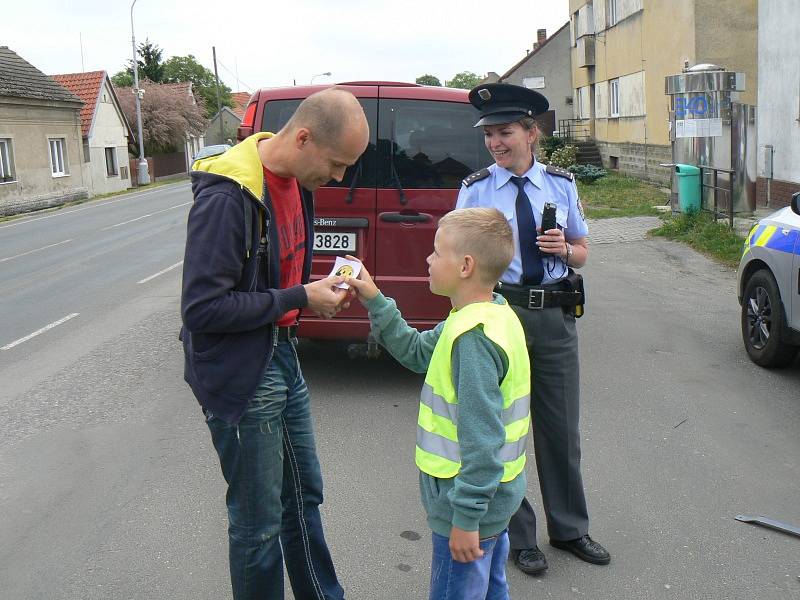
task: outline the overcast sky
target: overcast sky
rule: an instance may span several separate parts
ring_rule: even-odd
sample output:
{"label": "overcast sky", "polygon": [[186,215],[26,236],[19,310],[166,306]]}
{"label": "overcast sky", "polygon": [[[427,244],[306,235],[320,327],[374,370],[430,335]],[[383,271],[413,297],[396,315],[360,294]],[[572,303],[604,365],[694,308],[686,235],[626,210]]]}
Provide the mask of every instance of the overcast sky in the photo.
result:
{"label": "overcast sky", "polygon": [[[137,0],[134,12],[136,43],[149,39],[163,49],[165,57],[193,54],[201,63],[213,70],[212,46],[216,46],[220,78],[234,90],[252,91],[259,87],[308,83],[313,76],[330,70],[332,77],[317,77],[315,83],[378,79],[413,82],[416,77],[429,72],[444,81],[460,71],[472,71],[482,75],[492,70],[501,74],[522,58],[535,41],[537,28],[546,28],[549,36],[568,21],[568,0],[491,1],[453,0],[408,0],[392,2],[381,0],[259,0]],[[5,6],[0,24],[0,45],[6,45],[46,74],[101,70],[115,74],[131,56],[130,0],[1,0]]]}

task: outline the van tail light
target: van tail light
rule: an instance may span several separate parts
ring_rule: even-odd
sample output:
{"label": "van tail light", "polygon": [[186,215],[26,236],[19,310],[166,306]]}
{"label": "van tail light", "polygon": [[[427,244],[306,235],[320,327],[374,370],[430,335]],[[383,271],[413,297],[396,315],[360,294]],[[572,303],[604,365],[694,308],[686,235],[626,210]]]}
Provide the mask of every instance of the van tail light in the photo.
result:
{"label": "van tail light", "polygon": [[253,102],[248,105],[241,123],[237,130],[237,141],[241,141],[253,134],[253,126],[257,102]]}

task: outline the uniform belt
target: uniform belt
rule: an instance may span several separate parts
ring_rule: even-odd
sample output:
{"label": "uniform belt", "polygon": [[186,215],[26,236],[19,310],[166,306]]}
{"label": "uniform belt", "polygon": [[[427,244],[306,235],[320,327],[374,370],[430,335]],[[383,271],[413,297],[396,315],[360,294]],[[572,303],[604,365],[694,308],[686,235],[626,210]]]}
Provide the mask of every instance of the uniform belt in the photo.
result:
{"label": "uniform belt", "polygon": [[274,326],[273,333],[275,342],[286,342],[291,341],[296,338],[297,326],[290,326],[286,327],[278,326]]}
{"label": "uniform belt", "polygon": [[494,291],[500,294],[511,304],[534,310],[553,307],[572,307],[582,303],[583,298],[580,292],[564,289],[561,285],[523,286],[499,282]]}

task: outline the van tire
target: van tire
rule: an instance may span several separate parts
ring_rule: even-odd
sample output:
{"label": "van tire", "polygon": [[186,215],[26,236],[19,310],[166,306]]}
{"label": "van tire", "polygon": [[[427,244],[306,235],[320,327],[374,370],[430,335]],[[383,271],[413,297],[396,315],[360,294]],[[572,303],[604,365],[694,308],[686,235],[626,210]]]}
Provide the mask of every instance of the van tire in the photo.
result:
{"label": "van tire", "polygon": [[771,272],[765,268],[753,273],[745,285],[741,310],[741,322],[742,336],[745,348],[751,360],[758,365],[767,368],[775,368],[788,366],[793,362],[800,348],[784,342],[782,336],[786,325],[784,309],[777,284]]}

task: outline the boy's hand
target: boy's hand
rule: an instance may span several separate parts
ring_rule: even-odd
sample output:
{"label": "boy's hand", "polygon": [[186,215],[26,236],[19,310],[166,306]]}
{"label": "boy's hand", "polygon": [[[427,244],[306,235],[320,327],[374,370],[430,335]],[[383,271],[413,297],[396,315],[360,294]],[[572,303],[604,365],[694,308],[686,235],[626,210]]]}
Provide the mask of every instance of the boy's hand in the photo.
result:
{"label": "boy's hand", "polygon": [[[367,269],[363,265],[357,279],[349,277],[344,281],[356,292],[361,303],[364,304],[376,297],[379,291]],[[351,260],[358,260],[349,255],[344,258]]]}
{"label": "boy's hand", "polygon": [[458,562],[467,563],[482,558],[484,554],[480,547],[479,535],[478,531],[465,531],[453,526],[450,533],[449,546],[453,559]]}
{"label": "boy's hand", "polygon": [[323,279],[310,283],[304,285],[307,295],[308,301],[308,308],[323,318],[331,318],[342,309],[347,302],[347,295],[344,290],[334,287],[338,284],[343,282],[345,278],[338,276],[330,276]]}

